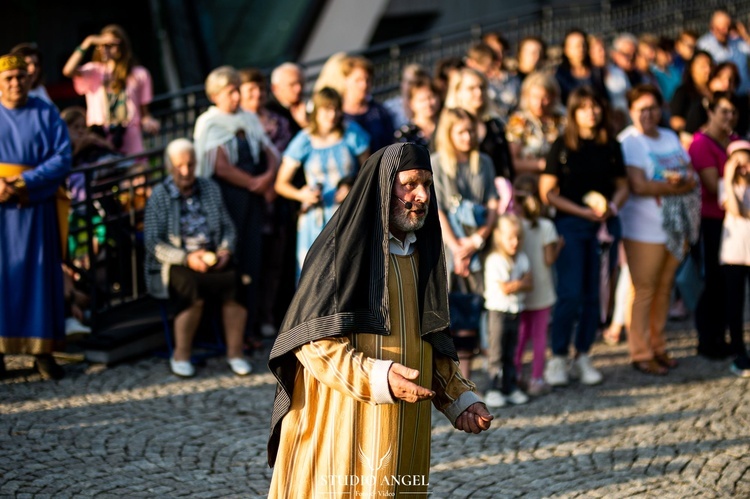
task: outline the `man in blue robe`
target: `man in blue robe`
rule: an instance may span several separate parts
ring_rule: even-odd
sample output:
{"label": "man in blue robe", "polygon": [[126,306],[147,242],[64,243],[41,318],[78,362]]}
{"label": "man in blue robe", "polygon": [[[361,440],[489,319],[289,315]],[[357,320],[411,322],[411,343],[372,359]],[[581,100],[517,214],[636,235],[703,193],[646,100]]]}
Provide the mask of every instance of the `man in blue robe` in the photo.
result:
{"label": "man in blue robe", "polygon": [[61,265],[63,232],[59,223],[69,215],[63,207],[58,207],[60,196],[59,190],[71,167],[71,149],[67,128],[54,106],[38,98],[28,96],[29,87],[25,61],[17,56],[7,55],[0,57],[0,375],[5,370],[3,354],[30,354],[35,356],[35,366],[43,377],[58,379],[64,376],[64,370],[55,363],[51,353],[61,347],[65,337],[63,282]]}

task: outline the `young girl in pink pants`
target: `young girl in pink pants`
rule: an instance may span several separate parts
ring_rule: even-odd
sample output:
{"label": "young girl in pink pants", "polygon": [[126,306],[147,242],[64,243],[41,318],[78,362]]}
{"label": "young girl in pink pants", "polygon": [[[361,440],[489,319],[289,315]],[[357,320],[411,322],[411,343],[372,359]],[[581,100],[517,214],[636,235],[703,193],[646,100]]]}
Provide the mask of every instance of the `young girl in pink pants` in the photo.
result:
{"label": "young girl in pink pants", "polygon": [[514,184],[514,204],[522,220],[524,233],[523,250],[530,260],[533,283],[533,290],[527,293],[525,299],[525,310],[520,314],[519,335],[515,359],[517,373],[520,378],[522,371],[522,357],[527,344],[531,339],[533,347],[532,373],[527,389],[528,395],[537,396],[550,392],[550,388],[544,380],[545,355],[550,314],[556,299],[551,267],[555,261],[563,244],[552,221],[541,216],[542,203],[538,195],[536,178],[529,176],[520,176]]}

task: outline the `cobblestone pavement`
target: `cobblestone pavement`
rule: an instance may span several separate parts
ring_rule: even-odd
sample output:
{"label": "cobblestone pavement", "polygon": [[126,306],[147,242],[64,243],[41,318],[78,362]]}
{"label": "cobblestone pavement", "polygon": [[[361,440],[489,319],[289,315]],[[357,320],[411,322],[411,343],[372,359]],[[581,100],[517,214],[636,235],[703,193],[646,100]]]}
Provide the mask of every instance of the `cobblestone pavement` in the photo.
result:
{"label": "cobblestone pavement", "polygon": [[[694,356],[694,333],[687,331],[669,332],[670,348],[682,364],[668,376],[659,378],[638,374],[628,364],[626,346],[595,346],[594,361],[607,377],[604,384],[593,388],[573,385],[519,407],[498,409],[492,430],[477,436],[454,431],[441,414],[434,413],[430,489],[432,498],[455,497],[750,497],[750,406],[747,402],[750,380],[736,378],[728,372],[728,362],[713,362]],[[65,366],[68,376],[60,382],[42,381],[32,372],[30,357],[8,356],[9,373],[0,384],[0,497],[251,497],[265,497],[272,471],[266,465],[265,445],[275,383],[260,357],[254,360],[259,373],[243,378],[232,376],[222,359],[210,359],[193,380],[180,380],[169,373],[166,360],[154,357],[110,367],[73,362]]]}

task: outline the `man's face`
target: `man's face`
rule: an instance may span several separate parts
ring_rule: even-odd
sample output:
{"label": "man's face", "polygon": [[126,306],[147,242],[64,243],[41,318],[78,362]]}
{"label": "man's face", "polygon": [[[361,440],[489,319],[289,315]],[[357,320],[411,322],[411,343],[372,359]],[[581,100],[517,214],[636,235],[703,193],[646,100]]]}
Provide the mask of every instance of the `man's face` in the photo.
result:
{"label": "man's face", "polygon": [[[432,173],[426,170],[416,169],[399,172],[396,177],[392,192],[390,211],[390,227],[392,232],[409,232],[418,230],[423,226],[427,216],[430,198],[430,189],[433,183]],[[405,203],[412,203],[411,209],[406,210]]]}
{"label": "man's face", "polygon": [[630,71],[634,69],[634,64],[636,56],[637,47],[633,42],[623,41],[612,52],[612,58],[616,65],[625,71]]}
{"label": "man's face", "polygon": [[272,84],[272,92],[279,102],[285,106],[289,106],[297,104],[301,101],[303,86],[302,74],[299,70],[293,69],[289,69],[280,73],[280,79],[276,84]]}
{"label": "man's face", "polygon": [[675,44],[675,51],[680,55],[683,60],[688,61],[693,57],[695,51],[697,40],[691,36],[684,33],[677,41]]}
{"label": "man's face", "polygon": [[6,107],[13,108],[23,105],[27,99],[29,88],[27,84],[28,76],[26,70],[20,69],[13,69],[0,73],[0,100]]}
{"label": "man's face", "polygon": [[711,31],[719,42],[723,44],[727,42],[732,22],[731,17],[724,13],[716,13],[713,18],[711,24]]}

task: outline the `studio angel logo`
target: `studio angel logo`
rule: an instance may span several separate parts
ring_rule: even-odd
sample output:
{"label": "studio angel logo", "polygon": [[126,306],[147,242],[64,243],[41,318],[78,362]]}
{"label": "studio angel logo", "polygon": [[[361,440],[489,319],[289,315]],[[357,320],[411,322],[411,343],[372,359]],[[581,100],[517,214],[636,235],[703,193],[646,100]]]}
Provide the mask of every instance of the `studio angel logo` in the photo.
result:
{"label": "studio angel logo", "polygon": [[390,471],[394,456],[391,445],[383,455],[369,454],[358,444],[357,460],[361,466],[361,474],[324,475],[319,478],[319,486],[327,490],[326,494],[344,493],[354,497],[393,497],[397,495],[428,496],[427,488],[429,484],[428,475],[402,475],[392,474]]}
{"label": "studio angel logo", "polygon": [[390,463],[392,455],[392,449],[390,446],[385,454],[375,463],[375,459],[365,453],[360,444],[358,447],[358,456],[361,463],[369,470],[372,475],[375,475],[382,469]]}

